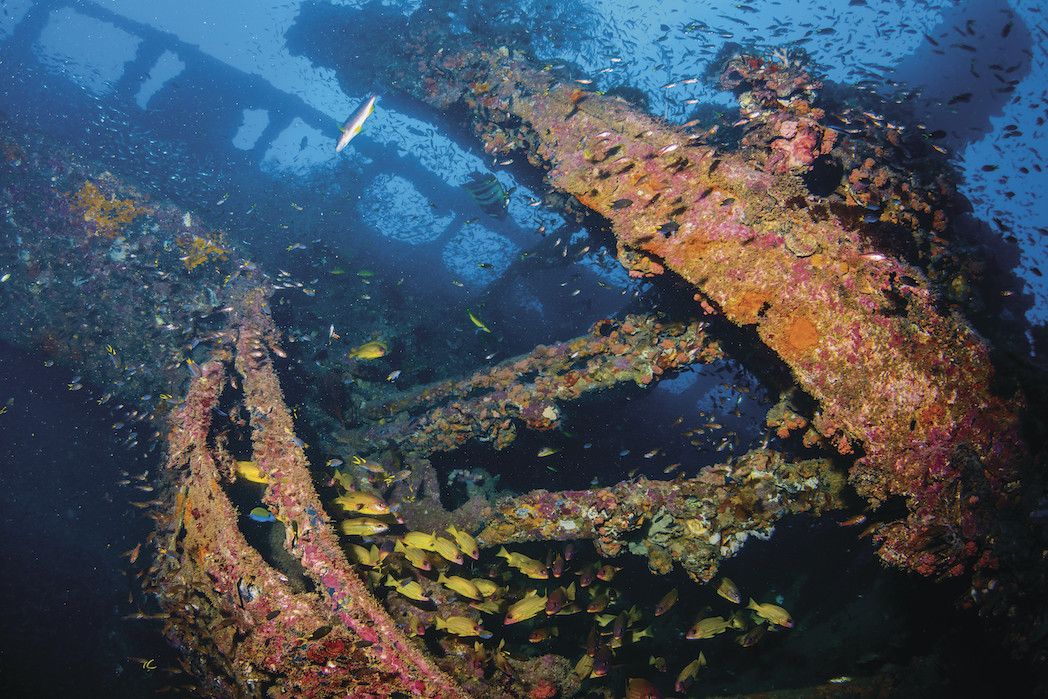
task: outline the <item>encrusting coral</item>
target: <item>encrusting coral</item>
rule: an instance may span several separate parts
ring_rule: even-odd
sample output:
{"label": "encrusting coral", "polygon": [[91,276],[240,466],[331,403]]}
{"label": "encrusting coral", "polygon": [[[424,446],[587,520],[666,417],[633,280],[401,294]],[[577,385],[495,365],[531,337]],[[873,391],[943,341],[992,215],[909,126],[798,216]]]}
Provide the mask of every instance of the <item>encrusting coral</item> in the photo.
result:
{"label": "encrusting coral", "polygon": [[74,209],[81,214],[84,221],[92,224],[89,228],[89,235],[96,235],[108,238],[114,238],[121,234],[124,228],[138,217],[148,212],[148,208],[137,205],[133,199],[120,199],[113,195],[107,197],[95,183],[88,180],[72,197],[71,203]]}

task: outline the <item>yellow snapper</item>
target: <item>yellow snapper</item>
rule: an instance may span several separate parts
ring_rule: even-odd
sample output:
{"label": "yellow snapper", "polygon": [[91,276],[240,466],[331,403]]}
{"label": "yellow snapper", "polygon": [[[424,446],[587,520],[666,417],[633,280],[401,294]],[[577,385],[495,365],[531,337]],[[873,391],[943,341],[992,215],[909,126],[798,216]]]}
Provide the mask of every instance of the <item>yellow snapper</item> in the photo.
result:
{"label": "yellow snapper", "polygon": [[462,596],[475,601],[481,601],[483,596],[479,589],[471,580],[458,576],[446,576],[441,572],[437,580],[438,583]]}
{"label": "yellow snapper", "polygon": [[470,603],[470,607],[487,614],[497,614],[501,609],[502,605],[501,601],[494,599],[488,599],[482,602]]}
{"label": "yellow snapper", "polygon": [[410,564],[415,568],[426,571],[430,570],[432,566],[429,560],[427,552],[412,546],[405,546],[401,541],[397,541],[394,546],[394,551],[403,554]]}
{"label": "yellow snapper", "polygon": [[484,597],[491,597],[498,593],[499,588],[498,584],[490,580],[482,578],[473,578],[472,581]]}
{"label": "yellow snapper", "polygon": [[267,484],[270,482],[260,471],[257,465],[254,461],[242,461],[238,460],[236,463],[236,471],[241,477],[251,482],[263,484]]}
{"label": "yellow snapper", "polygon": [[630,642],[635,643],[644,638],[653,638],[652,627],[649,626],[641,630],[635,630],[630,632]]}
{"label": "yellow snapper", "polygon": [[751,598],[746,608],[753,610],[757,615],[771,623],[786,628],[792,628],[794,624],[790,615],[786,610],[779,606],[771,603],[757,603]]}
{"label": "yellow snapper", "polygon": [[369,515],[384,515],[389,514],[390,509],[387,503],[381,498],[373,494],[360,491],[350,491],[334,499],[334,503],[340,506],[347,512],[352,512]]}
{"label": "yellow snapper", "polygon": [[700,639],[711,638],[725,631],[731,625],[731,621],[718,616],[703,619],[697,622],[686,632],[686,639]]}
{"label": "yellow snapper", "polygon": [[496,556],[506,559],[508,565],[516,569],[526,576],[533,579],[548,579],[549,575],[545,565],[541,562],[519,553],[510,553],[502,546]]}
{"label": "yellow snapper", "polygon": [[385,585],[394,589],[400,594],[409,599],[417,601],[428,602],[430,599],[424,592],[420,584],[414,580],[399,582],[388,575]]}
{"label": "yellow snapper", "polygon": [[360,518],[345,520],[341,522],[340,527],[343,534],[354,536],[366,536],[383,533],[389,529],[388,525],[380,520],[365,517]]}
{"label": "yellow snapper", "polygon": [[439,630],[445,630],[450,633],[462,637],[479,637],[485,639],[492,637],[491,632],[482,628],[479,622],[470,618],[461,616],[452,616],[445,618],[438,617],[436,619],[436,628]]}
{"label": "yellow snapper", "polygon": [[418,531],[409,531],[402,536],[401,540],[403,545],[426,551],[436,552],[436,544],[434,535]]}
{"label": "yellow snapper", "polygon": [[674,691],[680,693],[686,692],[700,669],[706,666],[707,662],[704,654],[700,651],[699,657],[694,660],[683,668],[676,678]]}
{"label": "yellow snapper", "polygon": [[531,643],[541,643],[555,636],[559,636],[559,629],[556,627],[542,627],[532,631],[527,640]]}
{"label": "yellow snapper", "polygon": [[349,474],[340,470],[335,470],[333,476],[334,481],[340,484],[345,490],[350,491],[356,486]]}
{"label": "yellow snapper", "polygon": [[573,672],[578,678],[583,679],[589,678],[593,667],[594,657],[586,653],[585,652],[574,667]]}
{"label": "yellow snapper", "polygon": [[514,624],[534,617],[545,610],[547,599],[545,596],[540,596],[537,591],[529,590],[526,594],[524,598],[510,605],[505,616],[504,623],[506,625]]}
{"label": "yellow snapper", "polygon": [[475,560],[479,560],[479,547],[474,537],[467,532],[460,530],[453,525],[451,525],[445,529],[453,538],[458,546],[464,554]]}
{"label": "yellow snapper", "polygon": [[724,577],[721,580],[716,591],[718,595],[727,600],[737,604],[741,604],[741,596],[737,587],[731,579]]}
{"label": "yellow snapper", "polygon": [[458,564],[463,564],[463,559],[462,554],[454,542],[444,537],[434,536],[433,539],[434,551],[446,560]]}
{"label": "yellow snapper", "polygon": [[363,360],[371,360],[380,358],[386,355],[388,351],[388,346],[380,341],[376,340],[362,344],[351,349],[348,353],[349,358]]}
{"label": "yellow snapper", "polygon": [[660,616],[668,611],[674,606],[678,599],[678,591],[676,586],[663,596],[657,604],[654,611],[655,616]]}
{"label": "yellow snapper", "polygon": [[626,699],[661,699],[662,695],[652,683],[645,679],[641,678],[629,678],[627,682],[626,695]]}
{"label": "yellow snapper", "polygon": [[378,95],[371,95],[351,114],[341,128],[341,134],[336,146],[336,153],[341,152],[349,143],[354,137],[360,133],[365,122],[371,115],[374,110],[374,106],[378,98]]}
{"label": "yellow snapper", "polygon": [[382,561],[384,557],[378,547],[373,544],[369,549],[354,543],[349,545],[353,558],[359,563],[368,567],[375,567]]}

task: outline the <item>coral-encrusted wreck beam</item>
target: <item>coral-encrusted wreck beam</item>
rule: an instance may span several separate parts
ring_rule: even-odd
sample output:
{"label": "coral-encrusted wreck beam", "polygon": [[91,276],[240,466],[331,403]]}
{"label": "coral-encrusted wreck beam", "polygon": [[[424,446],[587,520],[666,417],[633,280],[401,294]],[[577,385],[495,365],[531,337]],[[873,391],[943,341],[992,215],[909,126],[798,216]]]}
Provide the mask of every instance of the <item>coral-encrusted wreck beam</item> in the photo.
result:
{"label": "coral-encrusted wreck beam", "polygon": [[304,452],[298,440],[269,353],[281,354],[277,334],[268,313],[267,297],[262,289],[247,293],[236,311],[238,329],[236,366],[243,379],[244,403],[251,417],[253,458],[262,474],[269,481],[262,499],[285,525],[285,547],[300,563],[340,622],[357,637],[370,644],[365,650],[372,672],[382,671],[382,680],[369,687],[362,684],[352,696],[387,696],[405,693],[430,697],[463,697],[467,696],[428,657],[397,628],[388,614],[374,598],[347,561],[313,484]]}
{"label": "coral-encrusted wreck beam", "polygon": [[441,382],[384,406],[377,412],[384,416],[407,410],[414,413],[429,411],[407,422],[394,422],[372,428],[367,437],[372,444],[393,440],[403,449],[420,454],[451,450],[473,439],[492,442],[500,450],[515,439],[518,420],[530,429],[549,430],[560,424],[559,402],[573,401],[587,392],[606,388],[624,381],[646,386],[664,373],[698,362],[707,363],[723,357],[718,345],[707,338],[702,323],[667,323],[653,316],[631,315],[620,321],[607,319],[595,323],[589,334],[555,345],[539,346],[529,354],[506,361],[462,380]]}
{"label": "coral-encrusted wreck beam", "polygon": [[815,427],[845,453],[858,441],[865,452],[853,468],[852,484],[874,504],[896,494],[907,497],[911,516],[879,532],[883,559],[926,573],[961,573],[968,563],[979,568],[995,559],[987,547],[990,514],[1017,489],[1015,464],[1021,449],[1015,403],[992,394],[993,370],[986,345],[960,316],[943,314],[921,272],[864,244],[859,235],[830,214],[820,218],[787,202],[809,196],[797,176],[759,171],[742,158],[695,142],[681,130],[635,110],[620,100],[584,91],[506,51],[435,49],[448,44],[445,37],[415,50],[409,62],[417,79],[417,95],[438,106],[465,103],[489,151],[523,148],[534,163],[549,169],[549,182],[611,221],[622,261],[636,275],[659,275],[669,270],[691,284],[705,310],[717,309],[739,326],[754,326],[759,337],[791,368],[800,386],[822,404]]}
{"label": "coral-encrusted wreck beam", "polygon": [[272,568],[246,540],[238,527],[238,513],[220,488],[221,470],[207,443],[214,409],[226,380],[224,365],[219,360],[203,364],[201,375],[192,381],[185,401],[173,418],[169,441],[168,469],[176,481],[173,507],[161,523],[158,551],[145,587],[154,593],[168,617],[164,631],[169,640],[185,654],[204,695],[216,697],[261,696],[268,687],[271,696],[319,697],[341,695],[362,687],[380,687],[390,674],[375,666],[359,639],[337,622],[315,594],[293,591],[286,576]]}
{"label": "coral-encrusted wreck beam", "polygon": [[[494,511],[477,537],[484,546],[526,541],[592,539],[603,556],[616,556],[625,545],[630,552],[648,556],[651,571],[665,575],[676,560],[693,578],[704,583],[715,575],[720,559],[735,554],[750,536],[768,538],[775,522],[787,513],[810,512],[815,515],[841,506],[840,493],[844,478],[833,471],[830,461],[822,459],[789,463],[774,451],[758,450],[747,453],[732,463],[705,467],[696,477],[671,481],[629,480],[610,487],[590,490],[553,492],[538,490],[495,502]],[[638,542],[637,531],[643,530],[643,538]]]}

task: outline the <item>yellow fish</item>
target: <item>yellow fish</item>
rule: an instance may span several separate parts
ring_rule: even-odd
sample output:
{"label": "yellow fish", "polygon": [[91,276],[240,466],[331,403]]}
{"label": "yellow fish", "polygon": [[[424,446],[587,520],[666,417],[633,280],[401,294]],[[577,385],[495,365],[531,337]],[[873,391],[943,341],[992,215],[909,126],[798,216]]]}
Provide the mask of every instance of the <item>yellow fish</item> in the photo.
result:
{"label": "yellow fish", "polygon": [[737,587],[730,578],[724,577],[721,580],[716,591],[718,595],[727,600],[737,604],[741,604],[741,597]]}
{"label": "yellow fish", "polygon": [[491,632],[483,629],[478,621],[462,616],[452,616],[445,618],[438,617],[436,619],[436,628],[439,630],[445,630],[452,634],[463,637],[479,637],[485,639],[492,637]]}
{"label": "yellow fish", "polygon": [[472,324],[481,330],[485,332],[490,334],[492,332],[485,323],[478,318],[471,310],[467,309],[467,314]]}
{"label": "yellow fish", "polygon": [[678,591],[676,586],[660,599],[655,608],[654,612],[655,616],[660,616],[665,613],[674,606],[678,599]]}
{"label": "yellow fish", "polygon": [[491,597],[498,593],[499,588],[498,584],[490,580],[482,578],[473,578],[472,581],[484,597]]}
{"label": "yellow fish", "polygon": [[383,533],[389,529],[388,525],[381,521],[369,518],[356,518],[342,521],[340,525],[343,534],[354,536],[366,536]]}
{"label": "yellow fish", "polygon": [[340,506],[346,511],[369,515],[384,515],[389,514],[390,509],[387,503],[381,498],[375,495],[369,493],[358,491],[350,491],[334,499],[334,503]]}
{"label": "yellow fish", "polygon": [[236,470],[238,475],[251,482],[263,484],[267,484],[270,482],[260,471],[257,465],[254,461],[238,461],[236,463]]}
{"label": "yellow fish", "polygon": [[386,474],[383,466],[373,461],[363,459],[363,458],[355,454],[352,459],[353,464],[373,474],[380,475]]}
{"label": "yellow fish", "polygon": [[474,537],[467,532],[460,530],[453,525],[447,527],[446,531],[451,534],[455,542],[464,554],[475,560],[479,560],[479,547]]}
{"label": "yellow fish", "polygon": [[653,638],[652,628],[653,627],[649,626],[642,630],[636,630],[630,632],[630,641],[635,643],[644,638]]}
{"label": "yellow fish", "polygon": [[489,599],[482,602],[471,603],[469,607],[488,614],[497,614],[501,609],[502,604],[499,600]]}
{"label": "yellow fish", "polygon": [[751,598],[746,608],[753,610],[757,615],[773,624],[786,628],[792,628],[794,624],[790,615],[786,610],[781,607],[771,603],[757,603]]}
{"label": "yellow fish", "polygon": [[353,348],[348,353],[349,358],[364,360],[371,360],[380,358],[386,355],[388,351],[388,346],[382,342],[377,340],[368,342]]}
{"label": "yellow fish", "polygon": [[416,601],[427,602],[431,600],[424,592],[420,584],[414,580],[402,582],[398,582],[390,576],[387,576],[385,586],[394,588],[399,594]]}
{"label": "yellow fish", "polygon": [[715,616],[702,619],[694,624],[686,633],[686,638],[694,640],[699,639],[711,638],[723,632],[732,625],[731,621],[719,616]]}
{"label": "yellow fish", "polygon": [[503,558],[507,561],[508,565],[516,569],[526,576],[533,579],[548,579],[549,575],[545,565],[541,562],[519,553],[510,553],[502,546],[496,556]]}
{"label": "yellow fish", "polygon": [[642,678],[629,678],[627,682],[626,695],[626,699],[659,699],[662,695],[650,681]]}
{"label": "yellow fish", "polygon": [[593,667],[594,658],[590,654],[584,653],[575,666],[572,673],[577,677],[581,679],[589,678]]}
{"label": "yellow fish", "polygon": [[412,546],[405,546],[401,541],[397,541],[394,546],[394,551],[403,554],[410,564],[415,568],[426,571],[430,570],[432,566],[429,560],[427,552]]}
{"label": "yellow fish", "polygon": [[350,544],[350,549],[354,559],[362,565],[369,567],[375,567],[380,563],[384,557],[378,547],[373,545],[368,549],[357,544]]}
{"label": "yellow fish", "polygon": [[349,492],[354,489],[355,485],[351,477],[346,473],[340,470],[335,470],[333,477],[333,479]]}
{"label": "yellow fish", "polygon": [[409,531],[402,536],[401,540],[405,546],[412,547],[426,551],[436,552],[436,545],[435,538],[432,534],[416,531]]}
{"label": "yellow fish", "polygon": [[559,629],[556,627],[542,627],[532,631],[528,639],[530,643],[541,643],[548,640],[552,637],[559,636]]}
{"label": "yellow fish", "polygon": [[524,598],[510,605],[508,609],[503,624],[508,625],[520,622],[534,617],[545,610],[547,598],[539,595],[537,591],[529,590],[526,594]]}
{"label": "yellow fish", "polygon": [[676,678],[674,691],[678,693],[685,693],[692,683],[699,670],[707,665],[706,658],[701,651],[699,655],[700,656],[683,668]]}
{"label": "yellow fish", "polygon": [[463,559],[462,554],[454,542],[444,537],[434,536],[433,539],[434,550],[444,559],[457,564],[463,564]]}
{"label": "yellow fish", "polygon": [[475,601],[481,601],[483,596],[479,589],[471,580],[458,576],[446,576],[441,572],[437,579],[437,583],[441,584],[462,596]]}
{"label": "yellow fish", "polygon": [[559,449],[548,447],[544,447],[537,452],[537,457],[544,458],[555,454],[559,452]]}

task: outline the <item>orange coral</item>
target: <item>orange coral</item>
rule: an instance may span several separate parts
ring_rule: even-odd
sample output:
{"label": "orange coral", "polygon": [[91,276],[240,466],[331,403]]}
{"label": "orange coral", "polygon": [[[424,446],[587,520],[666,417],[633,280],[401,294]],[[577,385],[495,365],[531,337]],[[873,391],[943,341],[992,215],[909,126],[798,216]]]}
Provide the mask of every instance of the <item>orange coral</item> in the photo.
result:
{"label": "orange coral", "polygon": [[181,260],[188,271],[192,270],[211,259],[226,260],[230,250],[224,246],[220,233],[215,239],[198,235],[186,236],[180,236],[176,242],[184,254]]}
{"label": "orange coral", "polygon": [[816,346],[820,339],[819,332],[811,320],[802,315],[797,315],[790,320],[786,329],[785,341],[787,345],[798,353],[806,353]]}
{"label": "orange coral", "polygon": [[726,305],[726,310],[739,324],[749,324],[758,322],[758,315],[768,301],[767,295],[761,292],[754,290],[744,292],[733,304]]}
{"label": "orange coral", "polygon": [[94,223],[94,228],[91,234],[112,238],[117,237],[127,225],[140,215],[147,213],[148,209],[136,205],[132,199],[119,199],[114,196],[107,198],[93,182],[87,180],[74,197],[74,207],[83,211],[83,220]]}

